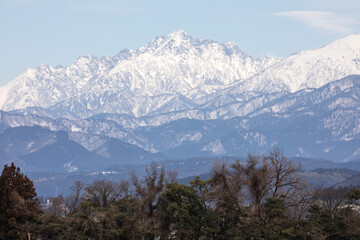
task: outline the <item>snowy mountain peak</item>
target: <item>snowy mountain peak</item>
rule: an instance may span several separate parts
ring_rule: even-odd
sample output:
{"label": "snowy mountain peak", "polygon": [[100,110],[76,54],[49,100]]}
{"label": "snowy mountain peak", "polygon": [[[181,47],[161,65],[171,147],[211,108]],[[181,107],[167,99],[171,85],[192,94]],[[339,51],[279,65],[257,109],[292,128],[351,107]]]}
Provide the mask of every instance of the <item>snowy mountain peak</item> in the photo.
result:
{"label": "snowy mountain peak", "polygon": [[217,105],[226,102],[222,98],[233,100],[226,94],[248,94],[259,93],[264,94],[288,91],[292,92],[308,88],[318,88],[328,83],[352,74],[360,74],[360,35],[352,35],[319,49],[300,52],[285,59],[278,59],[266,56],[256,59],[246,54],[234,42],[221,43],[211,40],[193,38],[183,30],[179,30],[168,35],[157,37],[144,46],[135,51],[126,49],[113,57],[106,56],[99,58],[90,55],[79,58],[73,65],[53,68],[47,65],[42,65],[36,68],[27,70],[7,85],[0,89],[0,110],[12,110],[33,107],[49,108],[54,112],[65,113],[70,117],[75,116],[83,118],[102,113],[117,114],[126,114],[132,116],[141,117],[158,114],[166,114],[187,109],[195,109],[213,99],[219,99]]}
{"label": "snowy mountain peak", "polygon": [[309,57],[322,58],[328,57],[326,58],[345,58],[350,59],[353,57],[358,57],[360,54],[360,34],[355,34],[357,35],[350,35],[341,39],[339,39],[329,44],[322,47],[322,48],[310,50],[302,51],[299,53],[291,56],[306,55]]}
{"label": "snowy mountain peak", "polygon": [[360,34],[353,34],[338,40],[328,45],[328,47],[337,48],[335,47],[344,49],[346,48],[350,49],[359,50],[360,48]]}
{"label": "snowy mountain peak", "polygon": [[304,51],[294,54],[272,66],[268,68],[263,72],[257,76],[253,77],[251,81],[261,86],[265,82],[272,82],[277,85],[284,85],[287,91],[294,92],[302,89],[311,88],[318,88],[328,83],[342,78],[352,74],[360,74],[360,35],[351,35],[318,49]]}
{"label": "snowy mountain peak", "polygon": [[147,44],[144,46],[138,49],[137,53],[154,52],[152,53],[161,54],[169,53],[172,54],[179,54],[186,53],[188,49],[192,47],[193,46],[201,45],[201,43],[199,39],[195,39],[191,36],[182,30],[181,30],[174,32],[166,36],[159,36],[155,38]]}
{"label": "snowy mountain peak", "polygon": [[89,62],[95,59],[97,60],[97,57],[90,55],[86,55],[88,56],[82,56],[78,58],[76,62],[78,63],[85,62]]}
{"label": "snowy mountain peak", "polygon": [[168,35],[168,39],[175,40],[173,41],[180,42],[185,41],[193,38],[190,35],[184,31],[180,29],[180,30],[174,32]]}

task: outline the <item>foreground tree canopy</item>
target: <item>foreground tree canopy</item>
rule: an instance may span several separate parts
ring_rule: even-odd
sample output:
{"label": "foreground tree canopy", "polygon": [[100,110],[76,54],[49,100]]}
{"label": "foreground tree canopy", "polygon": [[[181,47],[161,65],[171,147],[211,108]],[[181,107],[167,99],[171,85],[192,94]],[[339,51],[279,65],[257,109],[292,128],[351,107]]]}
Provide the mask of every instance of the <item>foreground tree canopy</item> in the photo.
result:
{"label": "foreground tree canopy", "polygon": [[291,160],[287,159],[279,149],[275,149],[266,156],[248,155],[246,161],[237,161],[232,164],[220,161],[214,162],[209,180],[201,180],[198,176],[187,185],[176,183],[176,172],[166,172],[164,168],[153,162],[147,169],[146,175],[140,178],[133,173],[130,180],[117,183],[102,180],[98,180],[88,185],[81,182],[75,182],[68,197],[59,196],[52,199],[52,205],[43,211],[39,211],[35,190],[31,181],[13,165],[5,166],[0,180],[1,204],[1,239],[137,239],[141,240],[164,239],[299,239],[360,239],[360,216],[359,212],[360,190],[356,188],[324,189],[308,185],[297,176],[298,167]]}
{"label": "foreground tree canopy", "polygon": [[14,239],[27,238],[30,233],[31,224],[34,222],[36,216],[40,213],[39,206],[39,202],[35,197],[37,196],[32,181],[28,179],[28,177],[23,175],[17,167],[13,163],[9,166],[5,165],[0,178],[0,239]]}

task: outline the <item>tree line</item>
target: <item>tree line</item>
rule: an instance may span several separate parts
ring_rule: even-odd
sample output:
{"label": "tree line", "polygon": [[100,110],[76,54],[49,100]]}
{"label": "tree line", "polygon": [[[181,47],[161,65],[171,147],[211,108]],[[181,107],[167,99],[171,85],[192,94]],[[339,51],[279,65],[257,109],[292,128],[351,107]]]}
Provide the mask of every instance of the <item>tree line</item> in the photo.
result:
{"label": "tree line", "polygon": [[167,170],[155,163],[147,167],[145,176],[141,178],[132,173],[130,180],[117,183],[104,180],[97,180],[87,185],[79,181],[75,182],[71,188],[72,193],[68,197],[59,196],[51,199],[52,205],[45,209],[41,207],[32,181],[22,174],[13,163],[9,166],[5,165],[0,180],[0,239],[120,239],[149,240],[178,239],[182,240],[193,239],[321,239],[360,239],[360,190],[356,188],[323,188],[306,184],[297,174],[299,167],[285,157],[280,149],[275,148],[268,155],[262,156],[249,154],[245,161],[238,160],[231,164],[225,161],[218,161],[213,163],[210,180],[201,180],[198,176],[187,185],[176,182],[177,172]]}

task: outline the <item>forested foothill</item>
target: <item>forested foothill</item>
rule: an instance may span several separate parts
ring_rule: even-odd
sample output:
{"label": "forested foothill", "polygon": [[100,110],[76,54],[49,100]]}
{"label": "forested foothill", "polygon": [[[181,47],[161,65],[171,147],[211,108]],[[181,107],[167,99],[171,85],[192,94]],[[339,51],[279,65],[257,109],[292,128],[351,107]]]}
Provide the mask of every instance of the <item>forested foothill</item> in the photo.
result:
{"label": "forested foothill", "polygon": [[300,167],[284,156],[281,150],[275,148],[268,155],[262,156],[249,154],[245,161],[236,161],[231,164],[222,160],[214,161],[209,180],[201,180],[198,176],[187,184],[177,183],[177,172],[168,170],[154,162],[147,167],[145,176],[140,177],[132,172],[130,180],[117,183],[105,180],[97,180],[88,185],[78,181],[73,184],[70,195],[51,198],[48,205],[40,204],[32,181],[13,164],[4,166],[0,180],[0,239],[137,239],[141,240],[160,239],[309,239],[360,239],[360,189],[355,187],[331,188],[310,185],[297,175]]}

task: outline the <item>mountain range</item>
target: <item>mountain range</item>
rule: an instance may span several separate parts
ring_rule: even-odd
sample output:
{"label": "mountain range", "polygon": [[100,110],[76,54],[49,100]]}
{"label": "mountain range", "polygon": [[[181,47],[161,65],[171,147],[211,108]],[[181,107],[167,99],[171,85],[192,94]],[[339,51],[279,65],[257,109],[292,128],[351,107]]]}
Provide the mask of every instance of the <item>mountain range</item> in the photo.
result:
{"label": "mountain range", "polygon": [[[157,37],[144,46],[136,50],[124,50],[112,57],[106,56],[99,58],[92,56],[81,57],[72,65],[55,67],[44,65],[27,70],[0,89],[0,152],[4,163],[14,159],[28,169],[41,170],[47,165],[41,166],[42,161],[54,161],[53,170],[75,171],[101,169],[113,165],[135,163],[141,164],[156,160],[174,159],[207,156],[246,156],[247,152],[265,153],[275,146],[281,146],[288,156],[325,158],[335,161],[360,161],[360,35],[351,35],[318,49],[303,51],[284,58],[268,57],[253,58],[233,43],[219,43],[215,41],[195,38],[181,30],[165,36]],[[51,152],[57,152],[57,159],[51,160]],[[21,150],[14,147],[23,144]]]}

